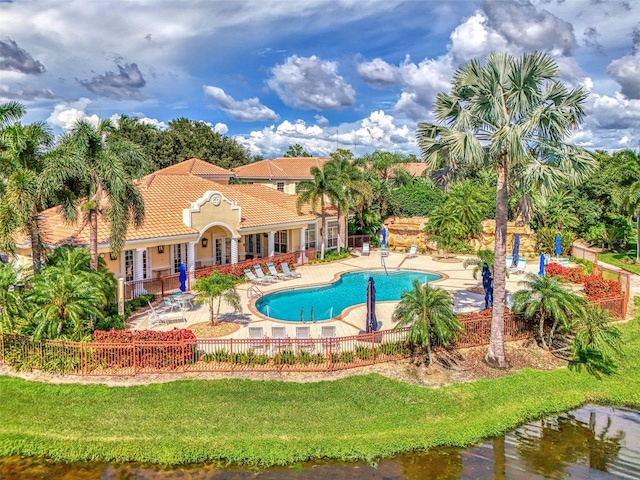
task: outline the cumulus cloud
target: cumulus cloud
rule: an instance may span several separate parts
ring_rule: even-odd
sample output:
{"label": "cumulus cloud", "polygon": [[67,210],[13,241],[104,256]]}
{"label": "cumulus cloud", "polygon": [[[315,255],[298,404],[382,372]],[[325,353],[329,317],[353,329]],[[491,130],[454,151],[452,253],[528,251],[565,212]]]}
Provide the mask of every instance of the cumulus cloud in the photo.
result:
{"label": "cumulus cloud", "polygon": [[375,88],[381,88],[392,85],[397,84],[400,79],[399,73],[397,67],[388,63],[379,57],[372,60],[358,63],[356,68],[357,72],[364,81]]}
{"label": "cumulus cloud", "polygon": [[320,110],[337,109],[353,105],[355,101],[355,92],[351,85],[346,82],[343,77],[337,74],[338,62],[324,61],[314,55],[310,57],[299,57],[294,55],[286,59],[285,63],[272,68],[272,77],[267,80],[267,85],[275,92],[286,105],[298,108]]}
{"label": "cumulus cloud", "polygon": [[453,57],[453,61],[457,64],[466,62],[474,58],[483,57],[492,51],[509,51],[511,48],[509,43],[504,37],[489,26],[489,22],[485,14],[477,12],[454,29],[450,36],[449,50],[448,54]]}
{"label": "cumulus cloud", "polygon": [[315,115],[314,118],[317,124],[320,125],[327,125],[329,124],[329,120],[325,117],[321,115],[317,114],[319,115]]}
{"label": "cumulus cloud", "polygon": [[570,55],[577,45],[572,24],[563,20],[546,10],[539,10],[528,0],[520,0],[509,2],[497,0],[483,0],[482,9],[486,15],[489,22],[489,26],[506,38],[509,42],[529,50],[555,51],[563,55]]}
{"label": "cumulus cloud", "polygon": [[44,73],[46,70],[45,66],[39,61],[35,60],[27,51],[19,47],[15,41],[9,39],[6,41],[0,41],[0,70],[7,70],[16,71],[21,73],[38,75]]}
{"label": "cumulus cloud", "polygon": [[56,98],[55,94],[49,89],[42,90],[29,86],[14,88],[13,89],[6,85],[0,85],[0,101],[17,100],[22,101],[38,99],[52,99]]}
{"label": "cumulus cloud", "polygon": [[81,85],[97,95],[120,100],[143,100],[149,98],[142,94],[141,89],[147,84],[136,63],[122,65],[117,65],[118,72],[113,72],[109,71],[102,75],[96,76],[88,80],[78,80]]}
{"label": "cumulus cloud", "polygon": [[88,98],[80,98],[79,100],[67,103],[62,103],[55,105],[54,110],[47,119],[47,122],[64,129],[69,130],[75,126],[78,121],[85,120],[96,126],[99,124],[100,118],[95,114],[90,116],[85,113],[85,109],[92,103]]}
{"label": "cumulus cloud", "polygon": [[633,30],[631,35],[633,43],[633,49],[631,54],[614,60],[607,66],[607,72],[621,87],[621,93],[629,99],[640,99],[640,25],[637,25]]}
{"label": "cumulus cloud", "polygon": [[204,92],[207,97],[215,101],[222,110],[235,120],[248,122],[255,121],[275,121],[280,118],[273,110],[261,104],[259,99],[255,97],[246,100],[238,101],[229,95],[225,93],[223,89],[213,86],[204,86]]}
{"label": "cumulus cloud", "polygon": [[218,123],[217,122],[213,128],[213,129],[215,132],[220,134],[223,135],[227,133],[228,133],[229,129],[227,125],[219,122]]}

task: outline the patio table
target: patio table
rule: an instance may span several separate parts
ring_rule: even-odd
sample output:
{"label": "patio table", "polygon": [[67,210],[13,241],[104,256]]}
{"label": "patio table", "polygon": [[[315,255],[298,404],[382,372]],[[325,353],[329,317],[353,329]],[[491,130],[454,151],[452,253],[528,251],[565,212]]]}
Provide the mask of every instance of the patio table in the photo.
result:
{"label": "patio table", "polygon": [[196,294],[188,293],[183,293],[174,296],[174,300],[180,304],[183,308],[186,308],[186,305],[189,305],[189,309],[193,309],[193,301],[197,296]]}

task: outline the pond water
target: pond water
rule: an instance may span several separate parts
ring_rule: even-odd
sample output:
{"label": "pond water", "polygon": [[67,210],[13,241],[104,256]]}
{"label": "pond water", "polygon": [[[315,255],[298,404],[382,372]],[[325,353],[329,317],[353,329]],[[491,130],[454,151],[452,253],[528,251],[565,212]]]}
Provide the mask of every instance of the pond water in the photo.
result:
{"label": "pond water", "polygon": [[526,424],[505,435],[491,439],[478,446],[466,449],[440,448],[424,453],[410,453],[379,461],[377,464],[333,462],[306,462],[287,467],[263,469],[231,468],[221,469],[212,465],[165,468],[135,464],[114,465],[89,463],[67,465],[51,463],[41,459],[12,457],[0,458],[0,480],[42,480],[46,479],[101,480],[169,480],[186,479],[209,480],[241,480],[255,478],[263,480],[336,479],[365,480],[472,479],[530,479],[541,478],[562,479],[566,478],[587,479],[640,478],[640,411],[596,406],[586,406],[569,413]]}

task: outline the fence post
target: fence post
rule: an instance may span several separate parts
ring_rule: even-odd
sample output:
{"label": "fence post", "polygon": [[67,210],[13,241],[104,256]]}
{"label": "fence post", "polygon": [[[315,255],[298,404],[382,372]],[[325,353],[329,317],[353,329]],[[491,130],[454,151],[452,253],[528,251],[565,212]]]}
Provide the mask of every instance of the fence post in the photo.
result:
{"label": "fence post", "polygon": [[132,339],[133,357],[133,365],[134,375],[137,374],[137,352],[136,339],[134,338]]}
{"label": "fence post", "polygon": [[374,364],[376,363],[375,352],[375,336],[374,332],[371,332],[371,340],[372,356],[372,360]]}
{"label": "fence post", "polygon": [[230,356],[229,358],[231,367],[231,371],[235,370],[234,369],[233,352],[233,338],[231,338],[229,339],[230,343]]}

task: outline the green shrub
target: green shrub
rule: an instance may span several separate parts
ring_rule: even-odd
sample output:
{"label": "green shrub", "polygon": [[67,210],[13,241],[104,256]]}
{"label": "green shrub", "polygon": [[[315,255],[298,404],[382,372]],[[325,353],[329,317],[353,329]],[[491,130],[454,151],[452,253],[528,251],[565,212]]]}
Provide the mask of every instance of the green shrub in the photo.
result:
{"label": "green shrub", "polygon": [[325,362],[324,358],[322,354],[312,354],[310,357],[310,359],[311,363],[316,364],[321,364]]}
{"label": "green shrub", "polygon": [[305,365],[311,362],[311,354],[308,352],[303,351],[299,352],[297,356],[297,360],[300,364],[304,364]]}
{"label": "green shrub", "polygon": [[362,360],[368,360],[372,358],[373,354],[372,350],[370,347],[360,346],[356,346],[356,352],[355,352],[357,357]]}
{"label": "green shrub", "polygon": [[296,363],[296,355],[294,351],[290,350],[284,350],[277,354],[274,358],[274,363],[278,364],[282,364],[291,365]]}
{"label": "green shrub", "polygon": [[355,357],[353,352],[349,351],[346,351],[339,354],[339,361],[343,363],[353,363]]}

